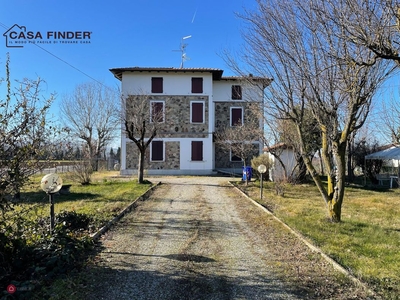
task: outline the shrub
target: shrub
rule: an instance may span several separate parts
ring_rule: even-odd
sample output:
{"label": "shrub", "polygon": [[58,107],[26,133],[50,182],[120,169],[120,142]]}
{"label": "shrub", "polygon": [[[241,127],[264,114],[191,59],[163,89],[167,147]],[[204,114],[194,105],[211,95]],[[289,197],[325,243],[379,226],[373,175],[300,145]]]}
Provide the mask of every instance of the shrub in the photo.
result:
{"label": "shrub", "polygon": [[91,183],[91,178],[93,173],[93,169],[92,165],[90,161],[86,161],[82,160],[76,162],[73,167],[73,173],[75,177],[78,181],[80,183],[83,185],[87,185]]}
{"label": "shrub", "polygon": [[[79,214],[75,212],[62,212],[56,215],[56,225],[51,235],[49,231],[50,227],[50,217],[40,218],[33,221],[18,219],[11,225],[5,227],[0,230],[0,274],[5,274],[0,276],[0,286],[7,286],[10,282],[14,283],[17,287],[25,286],[31,282],[46,282],[50,281],[60,274],[65,274],[69,269],[79,266],[82,256],[86,255],[89,250],[93,249],[94,244],[88,233],[91,231],[92,218],[84,214]],[[24,297],[29,297],[29,293],[24,293]]]}
{"label": "shrub", "polygon": [[253,173],[257,175],[259,179],[261,179],[261,175],[258,171],[258,166],[262,164],[266,166],[267,170],[266,173],[263,174],[263,180],[269,180],[269,170],[272,163],[270,158],[269,158],[268,154],[262,154],[254,158],[251,160],[251,166],[253,169]]}

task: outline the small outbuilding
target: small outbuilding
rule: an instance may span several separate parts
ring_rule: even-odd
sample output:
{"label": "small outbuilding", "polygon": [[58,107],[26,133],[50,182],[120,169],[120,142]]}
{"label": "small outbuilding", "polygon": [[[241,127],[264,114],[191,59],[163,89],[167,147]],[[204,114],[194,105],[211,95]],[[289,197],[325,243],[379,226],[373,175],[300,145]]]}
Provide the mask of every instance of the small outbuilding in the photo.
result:
{"label": "small outbuilding", "polygon": [[394,182],[398,182],[399,174],[400,149],[400,145],[394,145],[385,149],[365,156],[365,160],[384,160],[384,166],[392,170],[393,171],[382,174],[378,174],[378,180],[380,185],[382,185],[386,182],[390,182],[390,188],[392,188]]}

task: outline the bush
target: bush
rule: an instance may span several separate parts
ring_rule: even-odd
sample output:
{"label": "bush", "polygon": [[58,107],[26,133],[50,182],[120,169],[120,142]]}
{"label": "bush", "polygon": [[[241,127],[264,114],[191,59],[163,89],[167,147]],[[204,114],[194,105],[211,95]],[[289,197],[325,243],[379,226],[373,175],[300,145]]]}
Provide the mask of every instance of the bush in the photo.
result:
{"label": "bush", "polygon": [[87,185],[91,183],[91,178],[93,173],[93,169],[92,165],[90,161],[86,161],[82,160],[77,162],[76,163],[73,167],[73,173],[75,177],[78,181],[80,183],[83,185]]}
{"label": "bush", "polygon": [[[0,276],[0,286],[6,286],[12,282],[18,287],[26,286],[32,282],[42,282],[42,284],[50,281],[60,274],[66,274],[68,270],[80,265],[81,258],[88,253],[89,250],[93,249],[94,244],[89,235],[93,221],[91,217],[73,212],[62,212],[56,215],[56,225],[52,234],[50,234],[50,217],[42,218],[32,221],[17,219],[13,226],[10,225],[0,230],[0,274],[5,274]],[[25,292],[23,297],[29,298],[29,292]]]}
{"label": "bush", "polygon": [[267,170],[266,173],[263,174],[263,180],[269,180],[269,170],[272,163],[270,158],[269,158],[268,154],[262,154],[254,158],[251,160],[251,166],[253,169],[253,173],[257,175],[259,179],[261,179],[261,175],[258,171],[258,166],[262,164],[266,166]]}

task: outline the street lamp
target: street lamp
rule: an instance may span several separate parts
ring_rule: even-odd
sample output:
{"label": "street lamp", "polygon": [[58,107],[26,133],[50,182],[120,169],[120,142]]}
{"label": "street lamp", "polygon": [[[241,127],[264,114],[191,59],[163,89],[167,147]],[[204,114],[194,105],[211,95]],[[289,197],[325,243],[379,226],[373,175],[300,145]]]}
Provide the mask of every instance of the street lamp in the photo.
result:
{"label": "street lamp", "polygon": [[263,175],[267,170],[266,166],[262,164],[258,166],[258,171],[261,175],[260,178],[261,176],[260,192],[260,199],[264,198],[263,197]]}
{"label": "street lamp", "polygon": [[43,177],[41,181],[41,185],[42,190],[46,192],[49,196],[50,208],[50,232],[52,233],[54,229],[54,194],[58,192],[61,189],[63,181],[62,180],[57,174],[53,173],[52,174],[48,174]]}

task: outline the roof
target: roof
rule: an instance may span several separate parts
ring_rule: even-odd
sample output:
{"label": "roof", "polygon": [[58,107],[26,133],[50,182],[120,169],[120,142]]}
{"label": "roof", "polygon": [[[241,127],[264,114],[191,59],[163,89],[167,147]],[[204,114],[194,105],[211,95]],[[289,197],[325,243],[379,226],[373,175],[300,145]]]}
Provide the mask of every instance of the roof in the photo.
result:
{"label": "roof", "polygon": [[281,142],[283,143],[280,143],[273,145],[269,147],[265,147],[263,150],[265,151],[263,152],[269,152],[276,149],[293,149],[293,146],[289,145],[286,145],[288,144]]}
{"label": "roof", "polygon": [[366,156],[365,155],[365,159],[369,159],[369,160],[373,159],[377,159],[386,160],[395,159],[400,160],[400,150],[399,146],[393,146],[389,148],[384,150],[373,153]]}
{"label": "roof", "polygon": [[211,73],[213,77],[213,80],[230,80],[234,81],[247,80],[258,81],[263,82],[265,86],[269,85],[272,79],[268,78],[253,76],[251,73],[247,76],[232,76],[222,77],[223,70],[214,68],[186,68],[164,67],[124,67],[122,68],[114,68],[110,69],[110,70],[118,80],[122,80],[122,74],[125,72],[166,72],[183,73],[192,72],[190,73],[198,72],[207,73]]}
{"label": "roof", "polygon": [[123,68],[113,68],[109,70],[114,74],[114,75],[117,79],[122,80],[122,74],[125,72],[166,72],[183,73],[192,72],[190,73],[197,72],[202,72],[211,73],[213,77],[213,80],[220,80],[222,76],[223,70],[219,69],[211,68],[186,68],[164,67],[125,67]]}

